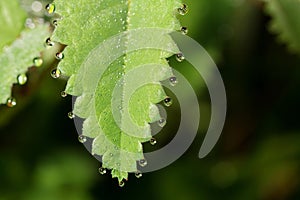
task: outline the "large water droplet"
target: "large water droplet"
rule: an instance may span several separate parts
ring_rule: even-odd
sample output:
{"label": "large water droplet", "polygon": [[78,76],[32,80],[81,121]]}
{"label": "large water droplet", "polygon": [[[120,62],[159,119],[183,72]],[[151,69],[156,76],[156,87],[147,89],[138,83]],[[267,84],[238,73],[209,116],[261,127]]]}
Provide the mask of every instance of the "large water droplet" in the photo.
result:
{"label": "large water droplet", "polygon": [[43,63],[43,62],[42,58],[38,57],[37,57],[33,59],[33,65],[36,67],[41,67]]}
{"label": "large water droplet", "polygon": [[170,107],[171,106],[173,102],[171,98],[170,97],[166,97],[163,101],[165,106]]}
{"label": "large water droplet", "polygon": [[172,77],[169,79],[170,83],[171,86],[175,86],[178,82],[176,77]]}
{"label": "large water droplet", "polygon": [[68,115],[68,116],[70,119],[74,119],[75,117],[75,116],[73,112],[69,112]]}
{"label": "large water droplet", "polygon": [[124,181],[120,181],[119,184],[120,187],[124,187],[125,186],[125,182]]}
{"label": "large water droplet", "polygon": [[150,144],[153,145],[157,144],[157,140],[155,138],[151,138],[150,140]]}
{"label": "large water droplet", "polygon": [[139,165],[142,167],[145,167],[147,164],[147,160],[146,159],[142,159],[139,161]]}
{"label": "large water droplet", "polygon": [[141,178],[142,177],[142,173],[139,171],[135,173],[136,178]]}
{"label": "large water droplet", "polygon": [[164,127],[166,124],[166,120],[165,119],[161,119],[158,121],[158,125],[161,127]]}
{"label": "large water droplet", "polygon": [[56,79],[60,77],[61,73],[62,72],[58,69],[53,69],[51,72],[51,76]]}
{"label": "large water droplet", "polygon": [[20,74],[19,76],[18,74],[17,81],[19,85],[23,85],[26,84],[27,80],[27,78],[26,74]]}
{"label": "large water droplet", "polygon": [[52,42],[50,38],[47,38],[45,43],[46,43],[47,46],[54,46],[54,42]]}
{"label": "large water droplet", "polygon": [[48,14],[53,14],[55,11],[55,4],[51,3],[52,4],[47,4],[45,8]]}
{"label": "large water droplet", "polygon": [[179,8],[178,9],[178,13],[181,15],[186,15],[188,12],[188,6],[185,4],[181,4],[183,5]]}
{"label": "large water droplet", "polygon": [[189,34],[188,33],[188,28],[186,27],[181,27],[181,33],[185,35]]}
{"label": "large water droplet", "polygon": [[85,136],[81,135],[78,136],[78,140],[80,143],[84,143],[88,140],[87,139]]}
{"label": "large water droplet", "polygon": [[6,105],[11,108],[16,106],[17,104],[16,99],[12,97],[11,97],[7,99],[7,101]]}
{"label": "large water droplet", "polygon": [[57,60],[62,60],[64,58],[64,54],[62,52],[58,52],[58,54],[57,52],[55,56]]}
{"label": "large water droplet", "polygon": [[105,168],[101,167],[99,168],[99,172],[102,176],[103,175],[107,173],[107,170]]}
{"label": "large water droplet", "polygon": [[178,53],[177,55],[176,53],[176,60],[179,62],[181,62],[185,60],[185,58],[183,54],[182,53]]}

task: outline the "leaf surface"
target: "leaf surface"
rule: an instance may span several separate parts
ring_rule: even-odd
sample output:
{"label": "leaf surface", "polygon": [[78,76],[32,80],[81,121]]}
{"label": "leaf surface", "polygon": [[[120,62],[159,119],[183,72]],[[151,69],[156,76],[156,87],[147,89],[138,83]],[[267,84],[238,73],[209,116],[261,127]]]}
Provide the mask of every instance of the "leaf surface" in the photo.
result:
{"label": "leaf surface", "polygon": [[56,12],[62,16],[53,35],[52,40],[68,45],[64,51],[64,58],[60,63],[58,69],[65,75],[70,76],[66,88],[66,92],[77,97],[74,107],[74,114],[85,119],[83,125],[83,135],[93,139],[92,154],[102,156],[103,168],[112,169],[112,177],[117,177],[120,183],[123,179],[128,179],[128,172],[137,172],[137,161],[144,159],[142,143],[151,140],[151,132],[150,123],[160,120],[160,115],[155,104],[161,102],[166,96],[160,82],[172,76],[172,71],[166,59],[179,51],[175,43],[167,33],[180,29],[180,25],[176,17],[176,9],[182,6],[179,0],[146,0],[142,1],[138,0],[125,1],[121,0],[97,0],[77,1],[73,0],[67,1],[55,0]]}

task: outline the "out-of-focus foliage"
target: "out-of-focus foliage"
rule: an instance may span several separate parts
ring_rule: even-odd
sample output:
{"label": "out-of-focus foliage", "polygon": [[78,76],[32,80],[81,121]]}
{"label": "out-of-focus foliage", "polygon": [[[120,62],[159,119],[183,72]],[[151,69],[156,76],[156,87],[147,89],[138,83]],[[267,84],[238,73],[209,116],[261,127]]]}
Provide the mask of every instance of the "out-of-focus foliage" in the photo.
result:
{"label": "out-of-focus foliage", "polygon": [[[14,92],[21,103],[14,109],[0,108],[0,200],[27,199],[79,199],[162,199],[189,200],[210,199],[251,200],[255,199],[274,200],[291,200],[300,199],[299,167],[300,163],[300,129],[299,116],[300,60],[298,56],[290,54],[282,44],[276,42],[277,37],[267,30],[272,19],[264,12],[265,6],[262,1],[230,0],[186,0],[191,12],[181,19],[183,25],[189,27],[189,34],[207,49],[217,63],[223,77],[227,91],[228,101],[228,114],[225,128],[221,138],[213,152],[207,157],[201,160],[197,158],[207,121],[210,116],[209,99],[203,84],[198,82],[195,73],[187,63],[178,64],[171,59],[171,65],[191,79],[198,94],[201,108],[201,129],[195,142],[184,156],[170,166],[159,171],[145,174],[141,179],[135,179],[134,175],[130,175],[126,187],[121,189],[107,176],[100,176],[97,172],[98,163],[77,141],[77,134],[73,124],[65,115],[71,110],[71,98],[61,100],[60,93],[64,87],[65,82],[52,80],[44,71],[30,72],[28,87],[15,87]],[[170,122],[161,133],[156,136],[158,143],[155,147],[146,144],[146,150],[158,149],[169,142],[176,132],[179,114],[175,105],[167,109]],[[50,68],[54,67],[50,58],[46,65]],[[22,4],[30,5],[26,0]],[[36,72],[41,78],[35,77]]]}

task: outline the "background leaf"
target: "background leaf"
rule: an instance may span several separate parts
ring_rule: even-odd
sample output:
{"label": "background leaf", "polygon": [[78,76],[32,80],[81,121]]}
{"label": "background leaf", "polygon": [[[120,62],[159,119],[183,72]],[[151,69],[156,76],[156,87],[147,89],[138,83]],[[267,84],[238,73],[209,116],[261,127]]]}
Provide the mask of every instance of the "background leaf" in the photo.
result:
{"label": "background leaf", "polygon": [[273,32],[279,34],[279,40],[286,43],[291,50],[300,53],[300,37],[299,39],[300,31],[300,12],[299,14],[300,6],[300,1],[296,0],[266,0],[266,9],[267,11],[273,18],[270,28]]}
{"label": "background leaf", "polygon": [[19,39],[18,39],[10,46],[4,49],[4,50],[0,55],[0,83],[1,81],[0,90],[0,103],[4,105],[7,101],[7,99],[11,97],[11,89],[13,84],[18,82],[18,76],[25,74],[29,67],[34,65],[33,61],[34,59],[40,57],[39,53],[44,49],[44,42],[49,34],[48,25],[41,25],[34,29],[30,29],[23,32],[22,33]]}

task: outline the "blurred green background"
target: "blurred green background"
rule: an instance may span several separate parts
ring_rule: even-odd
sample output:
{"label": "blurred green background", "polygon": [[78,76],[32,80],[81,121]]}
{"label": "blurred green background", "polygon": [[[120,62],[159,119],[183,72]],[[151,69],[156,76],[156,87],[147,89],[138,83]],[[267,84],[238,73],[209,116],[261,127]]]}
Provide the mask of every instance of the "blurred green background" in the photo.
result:
{"label": "blurred green background", "polygon": [[[189,27],[189,36],[197,40],[210,54],[218,65],[224,80],[228,98],[228,115],[222,136],[214,150],[205,159],[199,159],[198,154],[210,117],[210,103],[207,90],[188,63],[176,63],[172,57],[170,61],[171,65],[190,79],[197,93],[201,107],[201,118],[199,134],[185,155],[168,167],[155,172],[144,174],[140,180],[131,175],[124,188],[119,187],[116,180],[112,180],[110,175],[101,176],[97,171],[100,165],[78,141],[73,121],[68,119],[67,114],[72,108],[71,96],[62,100],[59,93],[64,90],[65,80],[53,80],[48,73],[55,65],[54,57],[55,49],[43,55],[47,63],[40,69],[30,69],[28,73],[29,81],[26,86],[15,86],[13,92],[18,101],[18,107],[10,109],[0,105],[0,200],[87,200],[110,199],[159,199],[192,200],[209,199],[251,200],[255,199],[270,200],[300,199],[300,127],[299,118],[300,108],[298,104],[300,100],[300,60],[298,55],[289,52],[284,44],[278,43],[275,35],[268,31],[270,17],[264,13],[264,4],[257,0],[185,0],[190,9],[189,15],[179,17],[183,25]],[[169,142],[176,132],[179,108],[175,104],[168,110],[168,124],[157,137],[158,143],[155,147],[145,143],[146,151],[158,149]],[[30,8],[34,0],[21,0],[22,6],[34,16],[43,16],[43,12],[36,13]],[[50,1],[43,1],[43,7]]]}

